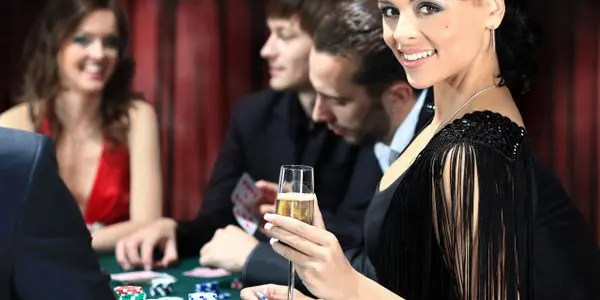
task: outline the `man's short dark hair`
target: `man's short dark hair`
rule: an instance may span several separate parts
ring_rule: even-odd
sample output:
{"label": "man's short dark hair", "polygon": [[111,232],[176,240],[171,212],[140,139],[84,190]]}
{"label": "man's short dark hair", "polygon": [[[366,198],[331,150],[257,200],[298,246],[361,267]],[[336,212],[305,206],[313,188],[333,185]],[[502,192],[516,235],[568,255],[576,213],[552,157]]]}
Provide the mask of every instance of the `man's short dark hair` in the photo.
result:
{"label": "man's short dark hair", "polygon": [[329,14],[320,24],[313,35],[315,51],[337,56],[343,56],[359,60],[359,65],[354,77],[354,83],[361,85],[365,85],[368,93],[372,97],[380,97],[385,90],[398,81],[407,81],[405,72],[393,53],[384,42],[382,36],[383,32],[381,14],[375,0],[344,0],[336,2],[335,14]]}
{"label": "man's short dark hair", "polygon": [[290,18],[294,16],[298,16],[301,28],[310,35],[314,35],[316,29],[325,16],[333,13],[332,9],[334,5],[339,0],[266,0],[266,16],[269,18]]}

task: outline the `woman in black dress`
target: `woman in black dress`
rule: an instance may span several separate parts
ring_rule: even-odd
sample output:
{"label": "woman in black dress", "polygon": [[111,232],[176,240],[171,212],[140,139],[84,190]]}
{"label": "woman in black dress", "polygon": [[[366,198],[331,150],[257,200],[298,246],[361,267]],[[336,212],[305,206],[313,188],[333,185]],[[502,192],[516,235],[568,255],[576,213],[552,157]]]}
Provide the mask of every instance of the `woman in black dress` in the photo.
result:
{"label": "woman in black dress", "polygon": [[[560,229],[542,226],[543,220],[538,220],[541,211],[559,203],[548,203],[538,195],[538,181],[545,180],[545,172],[535,160],[521,116],[510,92],[524,92],[528,89],[530,65],[525,56],[530,37],[524,17],[517,7],[505,0],[379,0],[378,4],[383,17],[384,39],[405,69],[410,84],[417,88],[434,87],[435,115],[432,121],[414,140],[384,175],[367,216],[366,237],[366,252],[376,272],[377,283],[353,270],[333,236],[325,230],[318,213],[315,227],[282,216],[266,215],[267,229],[277,241],[272,242],[275,251],[293,261],[304,284],[317,297],[328,300],[349,299],[546,299],[545,295],[575,299],[595,299],[592,285],[593,268],[584,271],[586,263],[598,266],[598,250],[590,238],[569,238],[587,234],[578,231],[586,226],[570,226]],[[561,222],[580,225],[580,214],[562,211]],[[563,295],[546,293],[555,284],[571,284]],[[563,189],[556,183],[550,182],[549,188]]]}

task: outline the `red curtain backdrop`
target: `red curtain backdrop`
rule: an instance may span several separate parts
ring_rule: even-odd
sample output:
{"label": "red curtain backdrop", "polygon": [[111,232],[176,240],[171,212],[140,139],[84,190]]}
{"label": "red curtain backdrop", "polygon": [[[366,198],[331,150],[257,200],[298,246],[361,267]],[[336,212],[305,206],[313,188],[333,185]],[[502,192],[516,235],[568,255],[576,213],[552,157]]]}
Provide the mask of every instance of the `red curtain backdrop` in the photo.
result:
{"label": "red curtain backdrop", "polygon": [[[155,105],[160,119],[166,208],[168,215],[183,219],[193,217],[202,202],[202,196],[227,127],[231,105],[239,96],[264,86],[265,79],[264,64],[257,54],[265,37],[264,18],[261,1],[246,0],[122,0],[129,13],[133,34],[132,51],[137,63],[135,86]],[[600,22],[597,17],[600,7],[597,0],[577,0],[565,5],[564,1],[532,0],[528,3],[530,16],[542,26],[543,40],[538,52],[539,70],[532,93],[520,103],[536,151],[547,166],[554,170],[571,194],[600,241],[600,162],[599,158],[600,144]],[[0,11],[0,32],[8,44],[0,48],[0,111],[11,105],[9,95],[20,75],[17,65],[22,39],[33,17],[29,9],[39,7],[40,0],[19,0]]]}
{"label": "red curtain backdrop", "polygon": [[580,0],[568,2],[560,1],[535,0],[529,2],[529,14],[542,28],[542,44],[538,51],[539,70],[532,92],[522,103],[524,116],[530,133],[534,140],[534,146],[544,163],[555,171],[594,230],[596,240],[600,242],[600,158],[600,20],[598,16],[600,9],[600,2],[593,0]]}
{"label": "red curtain backdrop", "polygon": [[137,73],[134,84],[135,88],[145,93],[148,100],[154,104],[158,111],[161,127],[166,213],[184,220],[193,217],[201,205],[203,193],[228,125],[231,105],[240,96],[261,88],[264,76],[263,65],[258,53],[264,36],[264,19],[260,2],[239,0],[234,1],[212,0],[195,1],[191,0],[125,0],[124,4],[129,14],[133,33],[131,50],[137,64]]}

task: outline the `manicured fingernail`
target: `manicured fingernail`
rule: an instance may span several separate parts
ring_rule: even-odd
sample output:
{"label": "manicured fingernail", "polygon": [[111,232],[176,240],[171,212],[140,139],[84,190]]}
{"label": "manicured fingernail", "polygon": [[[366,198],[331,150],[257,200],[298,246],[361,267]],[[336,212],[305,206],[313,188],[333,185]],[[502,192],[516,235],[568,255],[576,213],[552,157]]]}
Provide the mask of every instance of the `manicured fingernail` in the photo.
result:
{"label": "manicured fingernail", "polygon": [[264,228],[265,230],[269,230],[274,226],[270,223],[265,223]]}
{"label": "manicured fingernail", "polygon": [[269,221],[273,220],[274,216],[274,214],[267,213],[265,214],[264,215],[264,220]]}
{"label": "manicured fingernail", "polygon": [[279,241],[279,240],[275,238],[271,238],[270,240],[270,244],[273,245],[275,243]]}

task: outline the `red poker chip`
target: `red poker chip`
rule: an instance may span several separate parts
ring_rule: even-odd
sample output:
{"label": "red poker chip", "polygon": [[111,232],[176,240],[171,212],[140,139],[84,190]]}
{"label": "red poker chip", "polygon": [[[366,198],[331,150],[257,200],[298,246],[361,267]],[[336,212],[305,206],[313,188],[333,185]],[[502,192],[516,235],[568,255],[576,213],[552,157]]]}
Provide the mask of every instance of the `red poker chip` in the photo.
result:
{"label": "red poker chip", "polygon": [[142,287],[138,286],[119,286],[114,289],[114,291],[120,295],[133,294],[138,294],[143,292],[144,291]]}
{"label": "red poker chip", "polygon": [[242,282],[237,279],[234,279],[231,283],[230,287],[233,289],[242,289],[243,287],[243,286]]}

